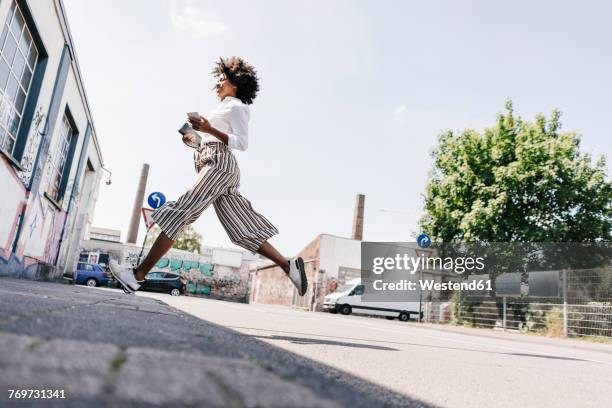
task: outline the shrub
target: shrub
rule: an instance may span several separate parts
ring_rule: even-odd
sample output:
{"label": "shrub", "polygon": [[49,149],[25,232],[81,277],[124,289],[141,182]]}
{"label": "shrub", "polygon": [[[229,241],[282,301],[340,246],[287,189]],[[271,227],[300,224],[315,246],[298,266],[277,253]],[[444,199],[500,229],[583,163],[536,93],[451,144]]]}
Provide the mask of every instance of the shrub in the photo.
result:
{"label": "shrub", "polygon": [[554,307],[546,313],[544,322],[545,330],[546,335],[552,337],[563,337],[563,317],[562,310],[557,307]]}

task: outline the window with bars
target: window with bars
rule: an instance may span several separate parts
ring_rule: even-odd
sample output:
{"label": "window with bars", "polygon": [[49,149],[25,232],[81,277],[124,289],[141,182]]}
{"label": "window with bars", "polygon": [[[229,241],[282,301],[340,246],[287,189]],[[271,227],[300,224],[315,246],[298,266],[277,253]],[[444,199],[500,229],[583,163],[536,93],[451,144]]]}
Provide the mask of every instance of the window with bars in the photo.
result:
{"label": "window with bars", "polygon": [[49,181],[46,194],[54,200],[59,201],[61,198],[61,184],[65,166],[67,161],[73,135],[73,130],[67,117],[65,113],[60,125],[59,134],[56,140],[55,147],[52,149],[49,161],[50,166],[48,175]]}
{"label": "window with bars", "polygon": [[13,157],[17,137],[26,100],[39,54],[18,4],[13,0],[0,37],[0,148]]}

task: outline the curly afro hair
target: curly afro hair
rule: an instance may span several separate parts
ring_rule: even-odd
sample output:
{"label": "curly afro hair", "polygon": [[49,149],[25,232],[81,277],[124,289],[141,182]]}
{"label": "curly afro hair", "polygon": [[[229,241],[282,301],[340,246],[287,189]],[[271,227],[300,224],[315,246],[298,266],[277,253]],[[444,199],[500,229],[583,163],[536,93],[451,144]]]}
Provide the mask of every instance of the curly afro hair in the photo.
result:
{"label": "curly afro hair", "polygon": [[252,104],[259,90],[259,82],[256,71],[253,66],[249,64],[239,57],[230,57],[228,58],[221,58],[216,64],[212,72],[214,77],[219,77],[223,75],[228,79],[230,83],[237,87],[236,93],[236,97],[244,103],[248,105]]}

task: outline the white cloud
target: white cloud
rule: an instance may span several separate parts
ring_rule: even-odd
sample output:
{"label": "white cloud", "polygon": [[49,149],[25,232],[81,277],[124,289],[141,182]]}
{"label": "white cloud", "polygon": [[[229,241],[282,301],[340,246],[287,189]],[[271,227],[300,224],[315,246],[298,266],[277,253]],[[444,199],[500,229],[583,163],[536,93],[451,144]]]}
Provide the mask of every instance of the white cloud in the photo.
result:
{"label": "white cloud", "polygon": [[399,105],[401,106],[397,106],[394,110],[394,118],[395,122],[399,124],[404,123],[406,117],[407,111],[407,106],[403,105]]}
{"label": "white cloud", "polygon": [[203,10],[189,6],[184,6],[182,7],[172,7],[170,14],[172,24],[176,29],[190,33],[199,38],[223,34],[228,30],[228,26],[223,23],[223,22],[210,19]]}

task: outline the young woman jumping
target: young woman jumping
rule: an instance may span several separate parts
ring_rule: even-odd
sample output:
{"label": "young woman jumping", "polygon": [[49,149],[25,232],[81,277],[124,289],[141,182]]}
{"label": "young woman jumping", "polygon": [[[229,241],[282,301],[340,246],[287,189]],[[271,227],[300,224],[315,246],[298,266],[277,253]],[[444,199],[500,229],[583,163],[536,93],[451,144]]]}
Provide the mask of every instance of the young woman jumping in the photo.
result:
{"label": "young woman jumping", "polygon": [[196,221],[206,208],[212,204],[231,241],[253,253],[258,253],[273,261],[283,269],[302,297],[307,289],[307,281],[302,258],[298,257],[290,259],[284,257],[267,241],[278,232],[274,225],[263,216],[255,211],[249,201],[238,192],[240,177],[239,167],[231,149],[246,150],[248,146],[248,123],[250,116],[249,106],[253,101],[259,89],[258,80],[255,69],[241,58],[231,57],[218,61],[212,73],[218,80],[214,89],[221,103],[206,118],[196,115],[188,118],[193,128],[201,134],[187,133],[182,137],[185,143],[196,148],[195,161],[197,177],[192,187],[175,201],[169,201],[151,215],[162,231],[152,246],[142,263],[135,268],[123,267],[115,260],[110,261],[109,268],[116,279],[130,292],[138,290],[146,275],[173,245],[175,240],[184,228]]}

